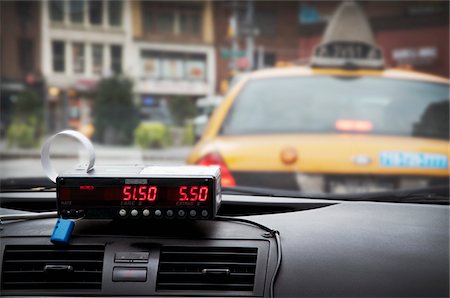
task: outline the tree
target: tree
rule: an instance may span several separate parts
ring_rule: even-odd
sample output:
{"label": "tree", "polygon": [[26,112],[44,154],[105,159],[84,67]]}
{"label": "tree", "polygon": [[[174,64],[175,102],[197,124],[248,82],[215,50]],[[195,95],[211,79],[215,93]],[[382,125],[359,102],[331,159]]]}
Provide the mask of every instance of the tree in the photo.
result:
{"label": "tree", "polygon": [[113,144],[131,144],[133,140],[133,132],[139,121],[139,113],[133,102],[132,87],[132,82],[127,79],[115,77],[99,80],[95,98],[94,109],[95,138],[102,143]]}
{"label": "tree", "polygon": [[196,107],[194,101],[187,97],[181,96],[176,96],[168,101],[170,110],[173,118],[176,125],[183,126],[186,120],[192,118],[196,116]]}
{"label": "tree", "polygon": [[43,122],[43,101],[33,89],[27,88],[18,94],[12,113],[12,121],[7,130],[7,137],[9,145],[16,145],[20,147],[34,147],[39,145],[40,140],[44,133]]}

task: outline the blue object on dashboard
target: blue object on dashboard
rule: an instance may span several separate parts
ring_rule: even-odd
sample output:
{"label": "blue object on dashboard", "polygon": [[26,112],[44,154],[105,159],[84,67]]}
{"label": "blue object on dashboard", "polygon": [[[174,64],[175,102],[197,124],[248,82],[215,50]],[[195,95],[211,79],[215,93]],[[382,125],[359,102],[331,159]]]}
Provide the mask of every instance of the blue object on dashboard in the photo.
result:
{"label": "blue object on dashboard", "polygon": [[75,225],[75,222],[71,220],[67,220],[65,219],[59,218],[56,223],[53,232],[51,236],[50,241],[55,244],[69,244],[70,238]]}
{"label": "blue object on dashboard", "polygon": [[421,168],[448,169],[448,157],[444,154],[428,153],[406,152],[390,151],[380,152],[380,165],[384,167],[398,167]]}

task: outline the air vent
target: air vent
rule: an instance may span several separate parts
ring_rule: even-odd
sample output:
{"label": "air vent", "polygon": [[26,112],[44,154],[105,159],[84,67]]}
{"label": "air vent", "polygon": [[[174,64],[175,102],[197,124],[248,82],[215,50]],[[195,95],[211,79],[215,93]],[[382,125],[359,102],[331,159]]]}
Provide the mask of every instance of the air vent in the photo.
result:
{"label": "air vent", "polygon": [[187,247],[163,246],[161,250],[158,275],[157,280],[157,291],[238,291],[248,291],[250,295],[254,287],[257,256],[257,248],[245,247]]}
{"label": "air vent", "polygon": [[62,289],[66,290],[91,289],[101,289],[104,248],[103,246],[91,245],[73,246],[61,248],[51,245],[7,245],[5,249],[3,262],[2,279],[2,290],[39,290]]}

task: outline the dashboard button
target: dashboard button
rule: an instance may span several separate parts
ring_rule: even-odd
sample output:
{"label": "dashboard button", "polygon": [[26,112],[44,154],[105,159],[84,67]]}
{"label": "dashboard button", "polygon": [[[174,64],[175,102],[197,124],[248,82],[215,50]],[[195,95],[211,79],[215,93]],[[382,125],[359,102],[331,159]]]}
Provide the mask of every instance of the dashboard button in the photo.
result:
{"label": "dashboard button", "polygon": [[184,217],[185,215],[185,211],[183,210],[179,210],[178,213],[179,218],[180,217]]}
{"label": "dashboard button", "polygon": [[123,217],[126,216],[127,213],[125,209],[121,209],[119,212],[119,215]]}
{"label": "dashboard button", "polygon": [[138,214],[138,210],[134,209],[133,209],[130,214],[134,217],[136,217]]}
{"label": "dashboard button", "polygon": [[148,252],[131,252],[130,255],[131,258],[133,263],[146,263],[148,262],[149,254]]}
{"label": "dashboard button", "polygon": [[189,213],[190,216],[192,217],[196,217],[197,213],[196,210],[191,210]]}
{"label": "dashboard button", "polygon": [[171,210],[167,210],[166,213],[166,214],[168,217],[172,217],[174,214],[175,213]]}
{"label": "dashboard button", "polygon": [[142,216],[148,217],[150,215],[150,211],[148,209],[144,209],[142,214],[144,215]]}
{"label": "dashboard button", "polygon": [[202,210],[201,215],[203,217],[207,217],[209,213],[208,212],[207,210]]}
{"label": "dashboard button", "polygon": [[160,217],[162,214],[161,210],[155,210],[154,214],[156,217]]}
{"label": "dashboard button", "polygon": [[125,267],[114,267],[113,272],[113,276],[112,278],[114,282],[145,282],[147,279],[147,268]]}

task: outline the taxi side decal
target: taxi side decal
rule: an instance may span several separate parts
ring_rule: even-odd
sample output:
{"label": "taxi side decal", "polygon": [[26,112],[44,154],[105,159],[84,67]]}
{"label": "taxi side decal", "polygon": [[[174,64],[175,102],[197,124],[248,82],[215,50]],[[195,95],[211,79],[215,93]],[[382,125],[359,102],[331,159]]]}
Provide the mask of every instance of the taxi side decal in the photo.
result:
{"label": "taxi side decal", "polygon": [[420,168],[448,169],[448,156],[444,154],[425,153],[411,152],[386,151],[380,153],[380,165],[383,167],[397,167]]}

